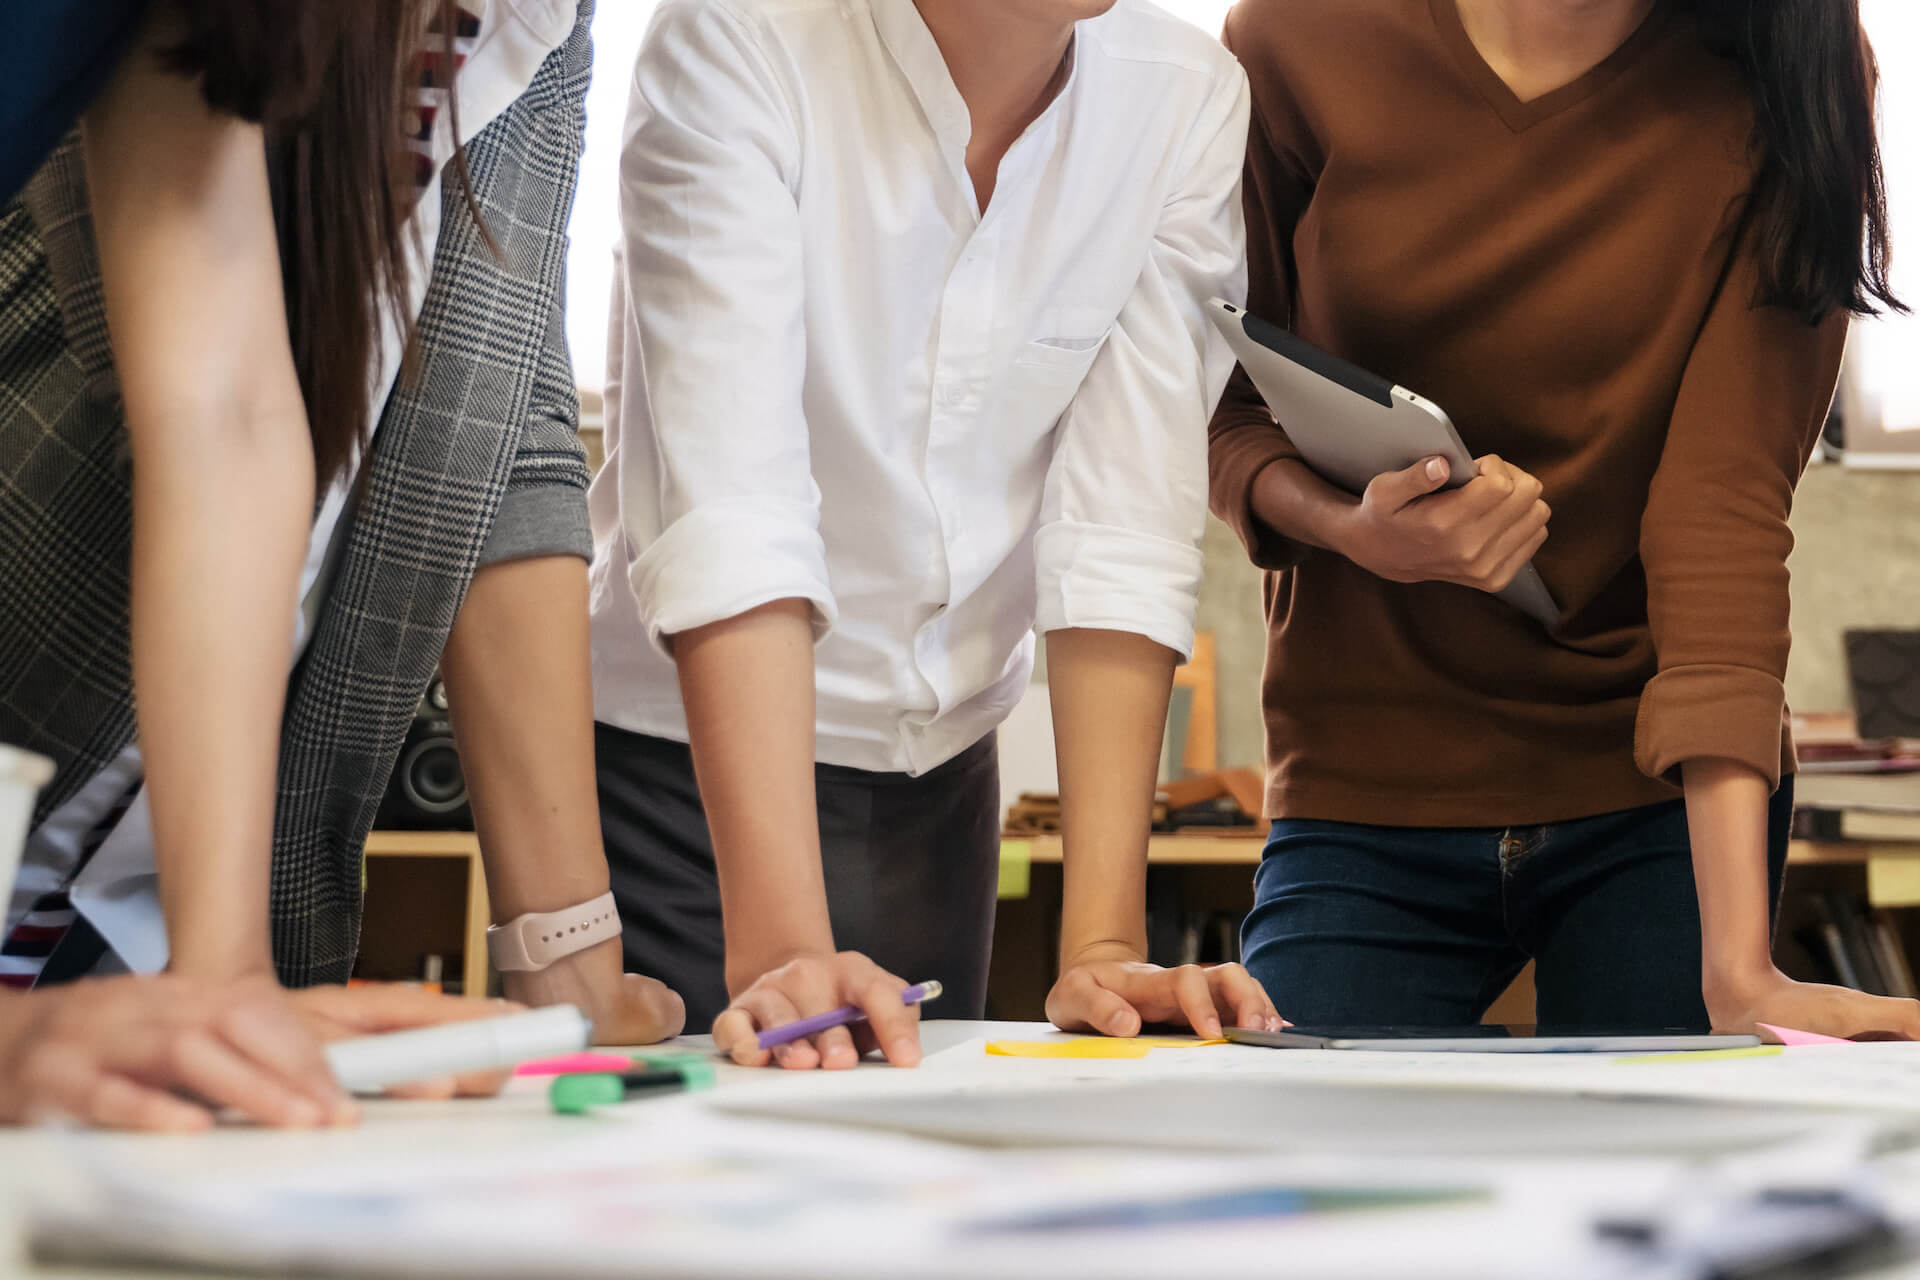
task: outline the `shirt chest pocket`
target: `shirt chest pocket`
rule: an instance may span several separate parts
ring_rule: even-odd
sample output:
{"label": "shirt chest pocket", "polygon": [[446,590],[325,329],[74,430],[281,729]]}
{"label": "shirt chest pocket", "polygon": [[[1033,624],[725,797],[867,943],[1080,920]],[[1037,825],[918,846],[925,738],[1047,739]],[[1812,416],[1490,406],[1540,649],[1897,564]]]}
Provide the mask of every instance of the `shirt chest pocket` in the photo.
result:
{"label": "shirt chest pocket", "polygon": [[1015,357],[1015,366],[1038,370],[1059,369],[1083,373],[1089,367],[1111,331],[1114,316],[1097,308],[1054,308],[1043,313],[1036,327],[1039,336],[1021,346]]}
{"label": "shirt chest pocket", "polygon": [[1042,336],[1021,344],[1016,350],[1007,389],[1009,393],[1006,427],[1022,439],[1044,440],[1075,397],[1110,334],[1113,318],[1111,313],[1083,308],[1048,311],[1034,329]]}
{"label": "shirt chest pocket", "polygon": [[1036,329],[1043,336],[1014,348],[1014,366],[1009,371],[999,430],[1010,433],[1009,445],[1039,447],[1077,395],[1114,324],[1109,314],[1050,310]]}

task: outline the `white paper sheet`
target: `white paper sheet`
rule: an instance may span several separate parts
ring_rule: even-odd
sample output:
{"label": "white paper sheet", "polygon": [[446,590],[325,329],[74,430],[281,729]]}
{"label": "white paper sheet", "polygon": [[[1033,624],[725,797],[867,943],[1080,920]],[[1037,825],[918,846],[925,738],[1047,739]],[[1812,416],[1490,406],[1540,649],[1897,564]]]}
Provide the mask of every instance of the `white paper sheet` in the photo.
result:
{"label": "white paper sheet", "polygon": [[983,1037],[931,1055],[921,1068],[921,1087],[940,1088],[961,1080],[979,1087],[1017,1087],[1043,1081],[1209,1076],[1269,1076],[1340,1083],[1388,1083],[1542,1089],[1642,1097],[1702,1098],[1846,1108],[1869,1107],[1892,1114],[1920,1115],[1920,1043],[1869,1043],[1789,1048],[1756,1056],[1633,1055],[1624,1057],[1572,1054],[1367,1053],[1346,1051],[1276,1050],[1234,1045],[1155,1050],[1145,1059],[1095,1060],[1010,1059],[988,1056]]}
{"label": "white paper sheet", "polygon": [[[1861,1152],[1858,1134],[1834,1138],[1826,1150],[1778,1149],[1725,1162],[1636,1159],[1476,1161],[1438,1152],[1415,1158],[1195,1156],[1171,1153],[979,1150],[890,1135],[722,1116],[713,1106],[743,1096],[920,1095],[928,1106],[983,1091],[1120,1078],[1316,1078],[1536,1085],[1606,1091],[1783,1098],[1795,1090],[1856,1102],[1862,1089],[1893,1112],[1914,1111],[1920,1046],[1859,1046],[1746,1059],[1655,1064],[1275,1051],[1226,1047],[1162,1050],[1141,1061],[987,1059],[979,1039],[934,1055],[920,1071],[760,1076],[712,1096],[645,1102],[567,1120],[548,1114],[538,1086],[516,1082],[505,1099],[469,1106],[374,1106],[366,1129],[344,1134],[235,1133],[163,1142],[84,1134],[32,1139],[35,1166],[57,1170],[30,1216],[36,1238],[65,1255],[248,1270],[479,1277],[510,1275],[941,1277],[1162,1277],[1196,1271],[1330,1277],[1580,1275],[1595,1261],[1597,1216],[1656,1213],[1701,1188],[1789,1176],[1842,1177]],[[1281,1189],[1325,1187],[1484,1189],[1486,1197],[1469,1203],[1094,1230],[989,1231],[984,1226],[1021,1215],[1234,1192],[1258,1200]]]}
{"label": "white paper sheet", "polygon": [[[1593,1245],[1588,1221],[1596,1205],[1640,1206],[1687,1175],[1670,1164],[1547,1165],[1527,1172],[1447,1162],[1270,1161],[1074,1152],[988,1153],[898,1138],[722,1118],[701,1108],[638,1105],[584,1124],[574,1135],[504,1146],[483,1160],[470,1150],[372,1162],[351,1159],[198,1177],[127,1170],[101,1158],[111,1147],[84,1139],[70,1152],[93,1167],[69,1193],[35,1210],[35,1238],[74,1255],[282,1272],[290,1269],[458,1276],[545,1274],[648,1276],[1164,1276],[1188,1270],[1204,1255],[1210,1270],[1271,1269],[1284,1257],[1292,1275],[1494,1277],[1539,1273],[1543,1259],[1579,1262]],[[1033,1215],[1233,1193],[1259,1200],[1304,1187],[1328,1189],[1452,1188],[1478,1198],[1420,1207],[1262,1216],[1163,1226],[1013,1229]]]}

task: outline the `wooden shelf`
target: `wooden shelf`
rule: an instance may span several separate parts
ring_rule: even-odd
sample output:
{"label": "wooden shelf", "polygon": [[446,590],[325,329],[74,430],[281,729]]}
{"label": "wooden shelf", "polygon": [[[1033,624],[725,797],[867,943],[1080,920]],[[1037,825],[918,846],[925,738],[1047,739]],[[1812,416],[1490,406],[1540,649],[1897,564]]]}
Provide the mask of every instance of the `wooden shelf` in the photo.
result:
{"label": "wooden shelf", "polygon": [[[462,994],[472,998],[486,998],[490,977],[485,934],[491,918],[478,837],[472,832],[435,832],[375,831],[369,835],[365,848],[367,859],[465,859],[463,907],[461,970]],[[429,913],[435,904],[423,903],[422,914]]]}
{"label": "wooden shelf", "polygon": [[[1258,865],[1264,846],[1264,833],[1243,835],[1206,835],[1180,833],[1152,835],[1149,844],[1149,862],[1153,865]],[[1788,851],[1791,865],[1868,865],[1880,859],[1920,860],[1920,842],[1895,843],[1793,841]],[[1003,856],[1018,857],[1023,845],[1029,862],[1057,863],[1063,860],[1062,838],[1056,834],[1031,836],[1003,836],[1002,843]]]}
{"label": "wooden shelf", "polygon": [[[1866,870],[1868,902],[1875,907],[1920,907],[1920,842],[1839,842],[1793,841],[1788,849],[1790,867],[1860,867]],[[1156,867],[1257,867],[1265,844],[1262,833],[1229,834],[1180,833],[1150,836],[1149,864]],[[1026,837],[1002,837],[1002,885],[1025,885],[1025,868],[1033,864],[1059,864],[1063,858],[1062,839],[1057,834]],[[1007,896],[1021,896],[1018,889]]]}
{"label": "wooden shelf", "polygon": [[[1263,832],[1257,835],[1225,835],[1219,836],[1187,834],[1153,835],[1149,842],[1149,862],[1153,865],[1258,865],[1265,842]],[[1060,863],[1063,859],[1062,837],[1056,835],[1003,836],[1002,857],[1019,857],[1020,847],[1024,845],[1028,861],[1035,863]]]}
{"label": "wooden shelf", "polygon": [[410,831],[374,831],[368,838],[366,852],[369,857],[389,856],[478,858],[480,852],[477,836],[470,832]]}

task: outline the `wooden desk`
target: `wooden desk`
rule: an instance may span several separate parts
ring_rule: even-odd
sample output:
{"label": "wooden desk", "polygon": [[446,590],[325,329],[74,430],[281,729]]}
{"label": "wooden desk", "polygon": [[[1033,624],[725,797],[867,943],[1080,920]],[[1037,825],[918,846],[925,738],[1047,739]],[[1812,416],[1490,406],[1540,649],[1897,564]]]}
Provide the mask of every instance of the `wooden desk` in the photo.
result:
{"label": "wooden desk", "polygon": [[[403,860],[455,861],[463,863],[457,875],[434,875],[440,868],[427,863],[428,876],[416,878],[433,884],[431,897],[416,890],[413,896],[428,899],[405,904],[380,902],[381,914],[403,921],[458,912],[457,935],[461,943],[460,979],[463,995],[483,999],[488,993],[490,972],[485,934],[490,921],[490,909],[478,837],[471,832],[412,832],[376,831],[369,836],[366,846],[370,902],[384,873]],[[443,897],[439,889],[459,885],[457,902]],[[362,954],[368,953],[368,939],[363,936]],[[377,915],[373,924],[383,923]],[[402,974],[380,976],[418,976]]]}
{"label": "wooden desk", "polygon": [[[1835,842],[1793,841],[1789,847],[1789,866],[1853,866],[1867,868],[1870,903],[1878,907],[1920,906],[1920,842]],[[1186,833],[1153,835],[1149,843],[1150,866],[1258,866],[1264,846],[1264,828],[1253,828],[1246,834],[1218,835]],[[1062,839],[1057,835],[1002,837],[1002,859],[1044,864],[1063,861]]]}

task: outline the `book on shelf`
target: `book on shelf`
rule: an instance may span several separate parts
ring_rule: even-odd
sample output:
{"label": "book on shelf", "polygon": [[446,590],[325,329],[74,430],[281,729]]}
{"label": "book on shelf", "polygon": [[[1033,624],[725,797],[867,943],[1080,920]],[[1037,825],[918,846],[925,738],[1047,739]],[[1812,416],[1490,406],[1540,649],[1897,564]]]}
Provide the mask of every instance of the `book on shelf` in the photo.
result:
{"label": "book on shelf", "polygon": [[1864,982],[1840,925],[1827,907],[1824,895],[1816,895],[1813,901],[1816,917],[1799,935],[1801,942],[1816,960],[1825,964],[1826,976],[1834,984],[1856,990],[1865,990]]}
{"label": "book on shelf", "polygon": [[1871,994],[1913,997],[1917,994],[1916,979],[1897,925],[1888,912],[1872,910],[1856,892],[1822,890],[1809,895],[1814,917],[1796,936],[1817,961],[1824,962],[1832,982]]}
{"label": "book on shelf", "polygon": [[1906,813],[1887,811],[1848,810],[1839,812],[1838,828],[1842,839],[1856,841],[1909,842],[1920,841],[1920,813]]}
{"label": "book on shelf", "polygon": [[1875,953],[1887,995],[1905,998],[1920,996],[1920,991],[1901,937],[1889,913],[1884,910],[1876,910],[1871,915],[1869,925]]}
{"label": "book on shelf", "polygon": [[1836,924],[1858,980],[1857,989],[1876,995],[1887,995],[1887,987],[1870,927],[1867,907],[1855,894],[1837,891],[1828,891],[1822,895],[1828,916]]}
{"label": "book on shelf", "polygon": [[1804,838],[1899,842],[1920,841],[1920,772],[1886,773],[1810,773],[1803,770],[1795,780],[1796,826]]}
{"label": "book on shelf", "polygon": [[1803,771],[1794,778],[1795,805],[1810,808],[1849,811],[1887,812],[1920,816],[1920,772],[1840,773],[1810,773]]}

